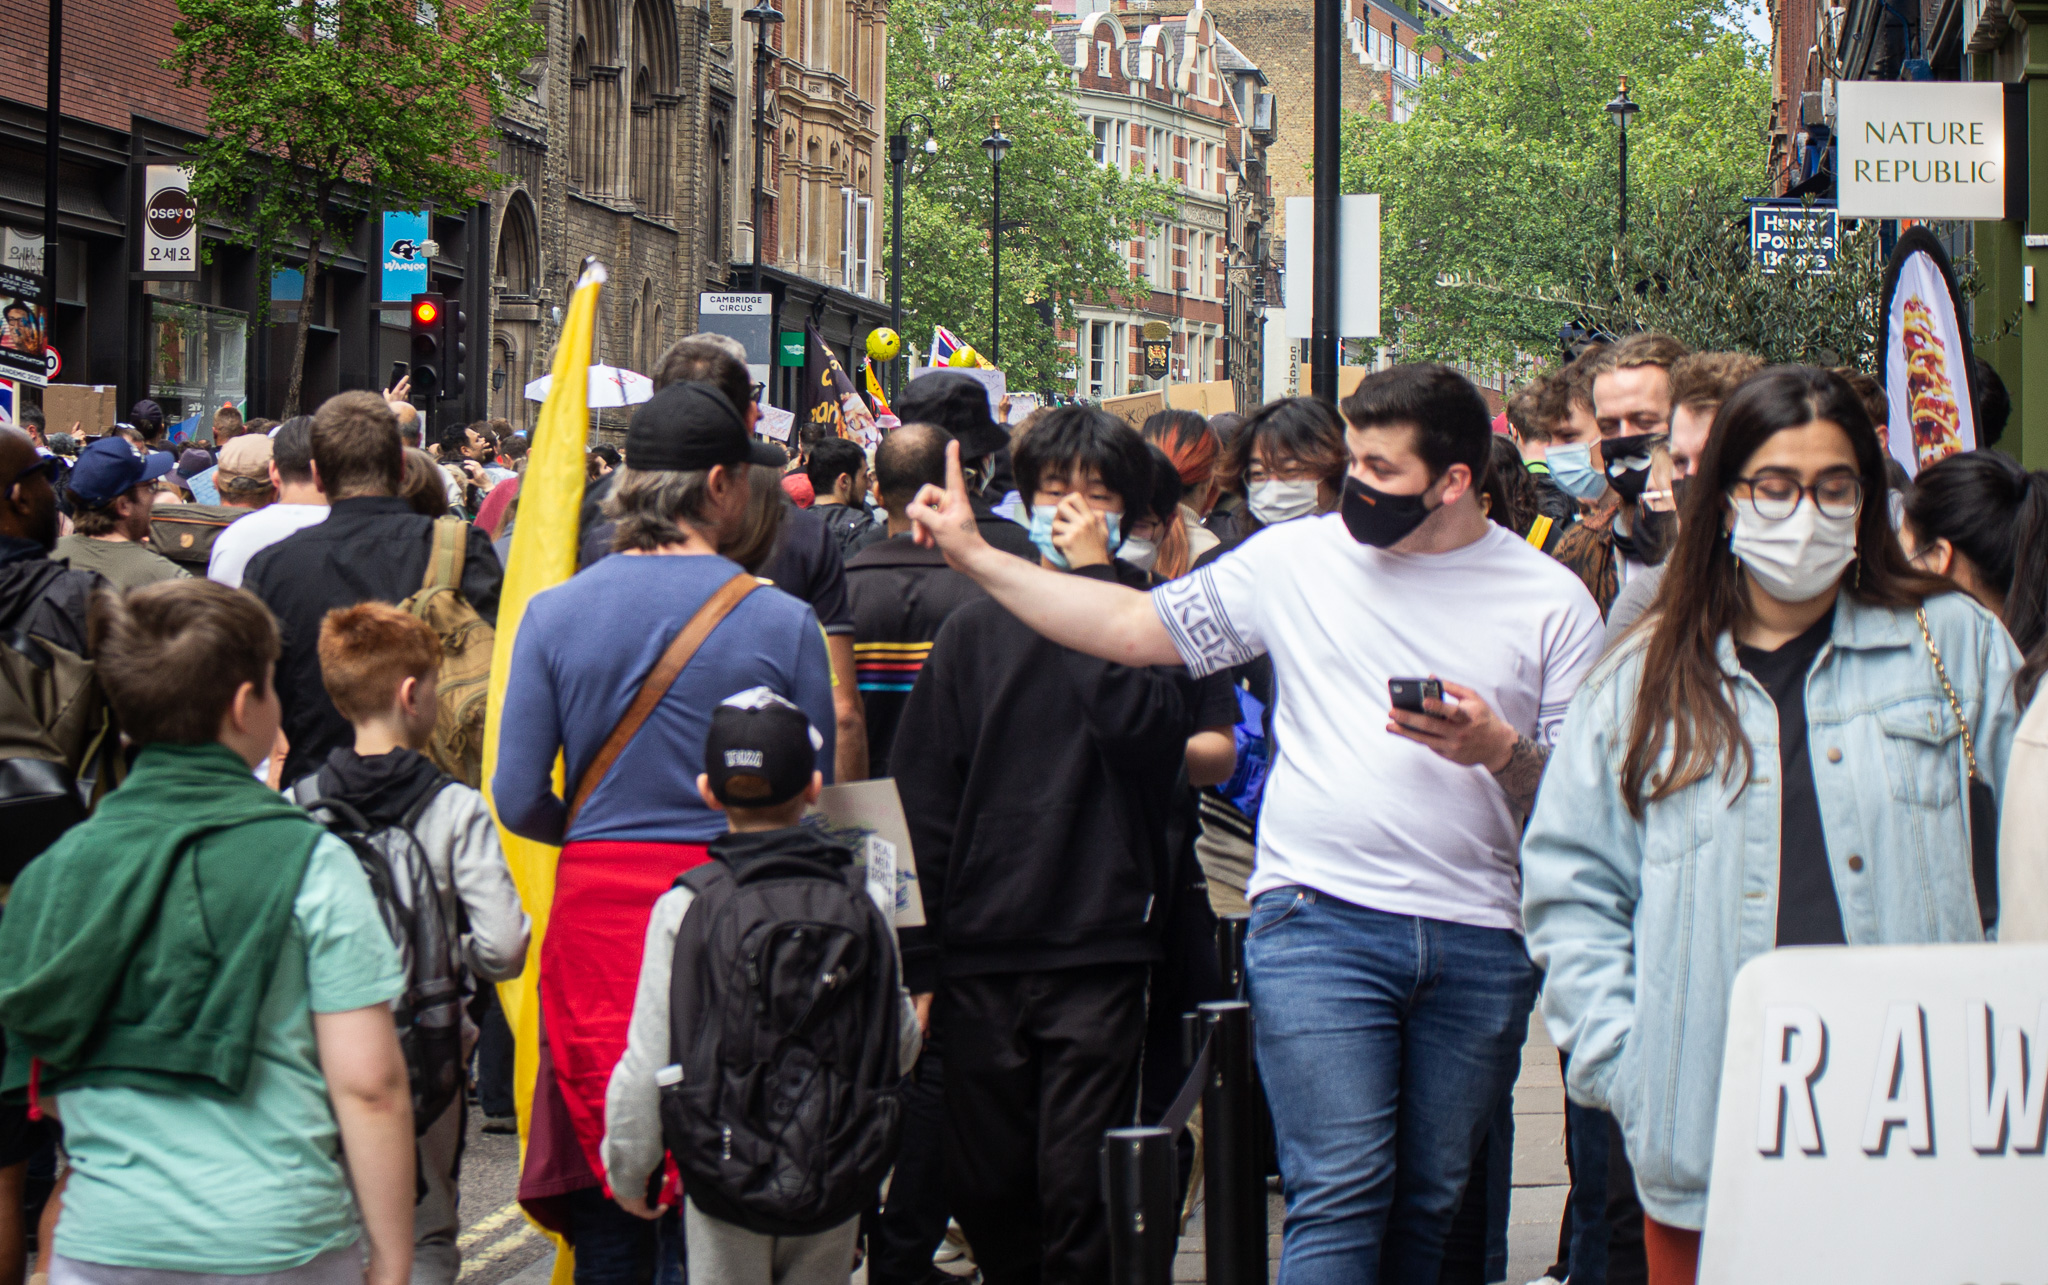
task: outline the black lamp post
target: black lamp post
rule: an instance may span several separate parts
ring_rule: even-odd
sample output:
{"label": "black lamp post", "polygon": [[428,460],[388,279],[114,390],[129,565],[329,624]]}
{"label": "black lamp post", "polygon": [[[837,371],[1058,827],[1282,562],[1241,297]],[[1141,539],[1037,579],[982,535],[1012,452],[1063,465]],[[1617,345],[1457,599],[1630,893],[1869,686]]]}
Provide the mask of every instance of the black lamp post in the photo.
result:
{"label": "black lamp post", "polygon": [[1640,105],[1629,99],[1625,75],[1621,79],[1617,95],[1605,105],[1605,110],[1616,118],[1619,129],[1619,186],[1618,239],[1625,239],[1627,232],[1628,127],[1630,117],[1640,111]]}
{"label": "black lamp post", "polygon": [[993,210],[991,227],[993,260],[992,275],[992,309],[990,343],[990,359],[1000,366],[1000,239],[1002,223],[1001,216],[1001,163],[1013,140],[1001,132],[999,115],[992,118],[992,133],[982,140],[982,146],[991,161],[993,172]]}
{"label": "black lamp post", "polygon": [[[890,277],[892,328],[901,338],[902,328],[901,283],[902,275],[902,200],[903,170],[910,148],[910,128],[912,121],[921,122],[925,133],[924,150],[930,155],[938,152],[934,122],[925,114],[913,112],[900,119],[898,131],[889,136],[889,154],[892,170],[893,196]],[[893,399],[901,392],[901,362],[892,362],[890,369],[890,395]]]}
{"label": "black lamp post", "polygon": [[750,289],[754,294],[761,291],[763,172],[764,160],[763,137],[765,122],[765,83],[774,55],[768,45],[769,25],[783,23],[783,16],[766,0],[761,1],[741,15],[744,22],[754,25],[757,34],[754,83],[753,146],[753,178],[751,199],[752,255]]}

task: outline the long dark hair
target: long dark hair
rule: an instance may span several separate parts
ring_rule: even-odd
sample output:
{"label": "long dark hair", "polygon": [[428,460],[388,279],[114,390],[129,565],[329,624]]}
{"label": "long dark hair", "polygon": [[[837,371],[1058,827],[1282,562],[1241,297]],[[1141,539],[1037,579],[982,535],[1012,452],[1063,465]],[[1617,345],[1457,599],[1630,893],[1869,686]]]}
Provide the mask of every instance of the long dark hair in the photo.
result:
{"label": "long dark hair", "polygon": [[1989,588],[2003,597],[2002,619],[2027,661],[2016,679],[2016,696],[2022,709],[2030,702],[2048,662],[2048,473],[2031,473],[2000,452],[1983,449],[1947,457],[1919,473],[1907,497],[1905,516],[1919,546],[1946,538]]}
{"label": "long dark hair", "polygon": [[[1844,379],[1826,370],[1801,365],[1764,369],[1739,386],[1721,406],[1685,502],[1679,534],[1658,596],[1622,772],[1622,790],[1632,815],[1641,818],[1644,807],[1721,769],[1729,780],[1747,780],[1753,769],[1753,752],[1741,728],[1728,679],[1715,653],[1720,638],[1741,623],[1748,610],[1739,567],[1723,528],[1730,493],[1750,458],[1777,432],[1829,420],[1846,432],[1854,452],[1865,498],[1856,523],[1856,562],[1841,588],[1863,603],[1892,608],[1915,608],[1924,598],[1953,588],[1947,581],[1910,566],[1889,525],[1884,456],[1862,401]],[[1670,768],[1652,780],[1651,773],[1668,744],[1672,755]]]}

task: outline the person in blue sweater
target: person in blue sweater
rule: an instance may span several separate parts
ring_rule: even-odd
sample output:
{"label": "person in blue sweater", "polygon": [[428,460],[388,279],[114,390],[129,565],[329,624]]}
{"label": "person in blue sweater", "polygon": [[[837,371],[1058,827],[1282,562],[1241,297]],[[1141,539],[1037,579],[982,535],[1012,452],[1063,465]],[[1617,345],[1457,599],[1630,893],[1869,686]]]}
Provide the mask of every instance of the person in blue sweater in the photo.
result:
{"label": "person in blue sweater", "polygon": [[[601,1150],[606,1085],[625,1045],[642,941],[652,906],[681,873],[707,859],[706,845],[726,832],[725,818],[705,804],[696,786],[712,712],[733,693],[763,686],[793,702],[827,738],[819,763],[833,764],[834,704],[825,638],[811,607],[720,556],[748,519],[748,468],[757,450],[731,400],[708,383],[681,383],[665,388],[635,412],[626,438],[627,467],[606,502],[615,553],[531,600],[519,629],[508,679],[492,793],[501,822],[518,835],[563,847],[539,977],[546,1039],[519,1194],[528,1209],[575,1244],[578,1285],[643,1280],[655,1254],[662,1255],[660,1280],[674,1278],[673,1227],[639,1222],[603,1194]],[[656,670],[674,641],[715,600],[728,608],[664,692]],[[603,753],[644,689],[658,700],[621,748]],[[564,762],[565,794],[557,794],[551,775],[558,753]]]}

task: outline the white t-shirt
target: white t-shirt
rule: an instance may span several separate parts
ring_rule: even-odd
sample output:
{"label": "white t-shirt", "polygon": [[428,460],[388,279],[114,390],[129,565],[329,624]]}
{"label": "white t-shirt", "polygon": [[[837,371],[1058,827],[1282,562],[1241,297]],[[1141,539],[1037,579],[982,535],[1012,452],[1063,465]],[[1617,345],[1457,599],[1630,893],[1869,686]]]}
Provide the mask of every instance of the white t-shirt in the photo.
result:
{"label": "white t-shirt", "polygon": [[209,556],[208,578],[233,588],[240,588],[248,565],[256,554],[299,530],[322,522],[329,513],[327,505],[272,504],[234,520],[216,539]]}
{"label": "white t-shirt", "polygon": [[1571,698],[1600,653],[1604,632],[1597,606],[1575,574],[1495,523],[1474,543],[1444,554],[1399,554],[1362,545],[1334,514],[1271,526],[1207,567],[1153,590],[1154,603],[1191,672],[1204,675],[1268,653],[1275,676],[1274,759],[1258,821],[1257,862],[1246,896],[1297,884],[1382,912],[1520,931],[1519,824],[1501,787],[1484,767],[1459,767],[1419,744],[1387,731],[1390,679],[1437,677],[1468,686],[1519,733],[1546,746],[1554,741]]}

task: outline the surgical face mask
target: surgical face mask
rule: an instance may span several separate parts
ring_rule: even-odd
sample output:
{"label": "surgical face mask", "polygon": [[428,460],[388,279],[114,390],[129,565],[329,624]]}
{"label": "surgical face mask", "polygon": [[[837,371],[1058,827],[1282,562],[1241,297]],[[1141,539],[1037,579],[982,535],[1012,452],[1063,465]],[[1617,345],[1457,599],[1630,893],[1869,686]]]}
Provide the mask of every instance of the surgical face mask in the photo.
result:
{"label": "surgical face mask", "polygon": [[1306,516],[1316,511],[1319,501],[1319,482],[1312,480],[1292,481],[1270,479],[1252,486],[1249,491],[1248,505],[1254,517],[1264,526],[1272,526]]}
{"label": "surgical face mask", "polygon": [[1424,494],[1394,495],[1380,491],[1351,476],[1346,476],[1340,508],[1341,515],[1350,534],[1362,544],[1385,549],[1399,542],[1421,525],[1435,509],[1425,503]]}
{"label": "surgical face mask", "polygon": [[1827,517],[1808,497],[1789,517],[1775,521],[1760,518],[1747,502],[1735,500],[1735,516],[1730,549],[1767,594],[1781,602],[1798,603],[1812,600],[1832,587],[1856,556],[1856,517]]}
{"label": "surgical face mask", "polygon": [[1600,472],[1592,467],[1590,458],[1592,446],[1589,442],[1551,447],[1546,450],[1545,460],[1557,485],[1576,499],[1590,501],[1598,498],[1606,488],[1607,482]]}
{"label": "surgical face mask", "polygon": [[[1058,505],[1032,505],[1029,536],[1033,543],[1053,566],[1062,570],[1070,569],[1070,563],[1053,543],[1052,528]],[[1102,513],[1107,530],[1107,544],[1112,556],[1118,552],[1122,543],[1119,532],[1121,515],[1113,513]]]}
{"label": "surgical face mask", "polygon": [[1117,551],[1117,558],[1142,570],[1149,571],[1153,569],[1157,559],[1158,551],[1156,541],[1136,536],[1128,536],[1122,542]]}

